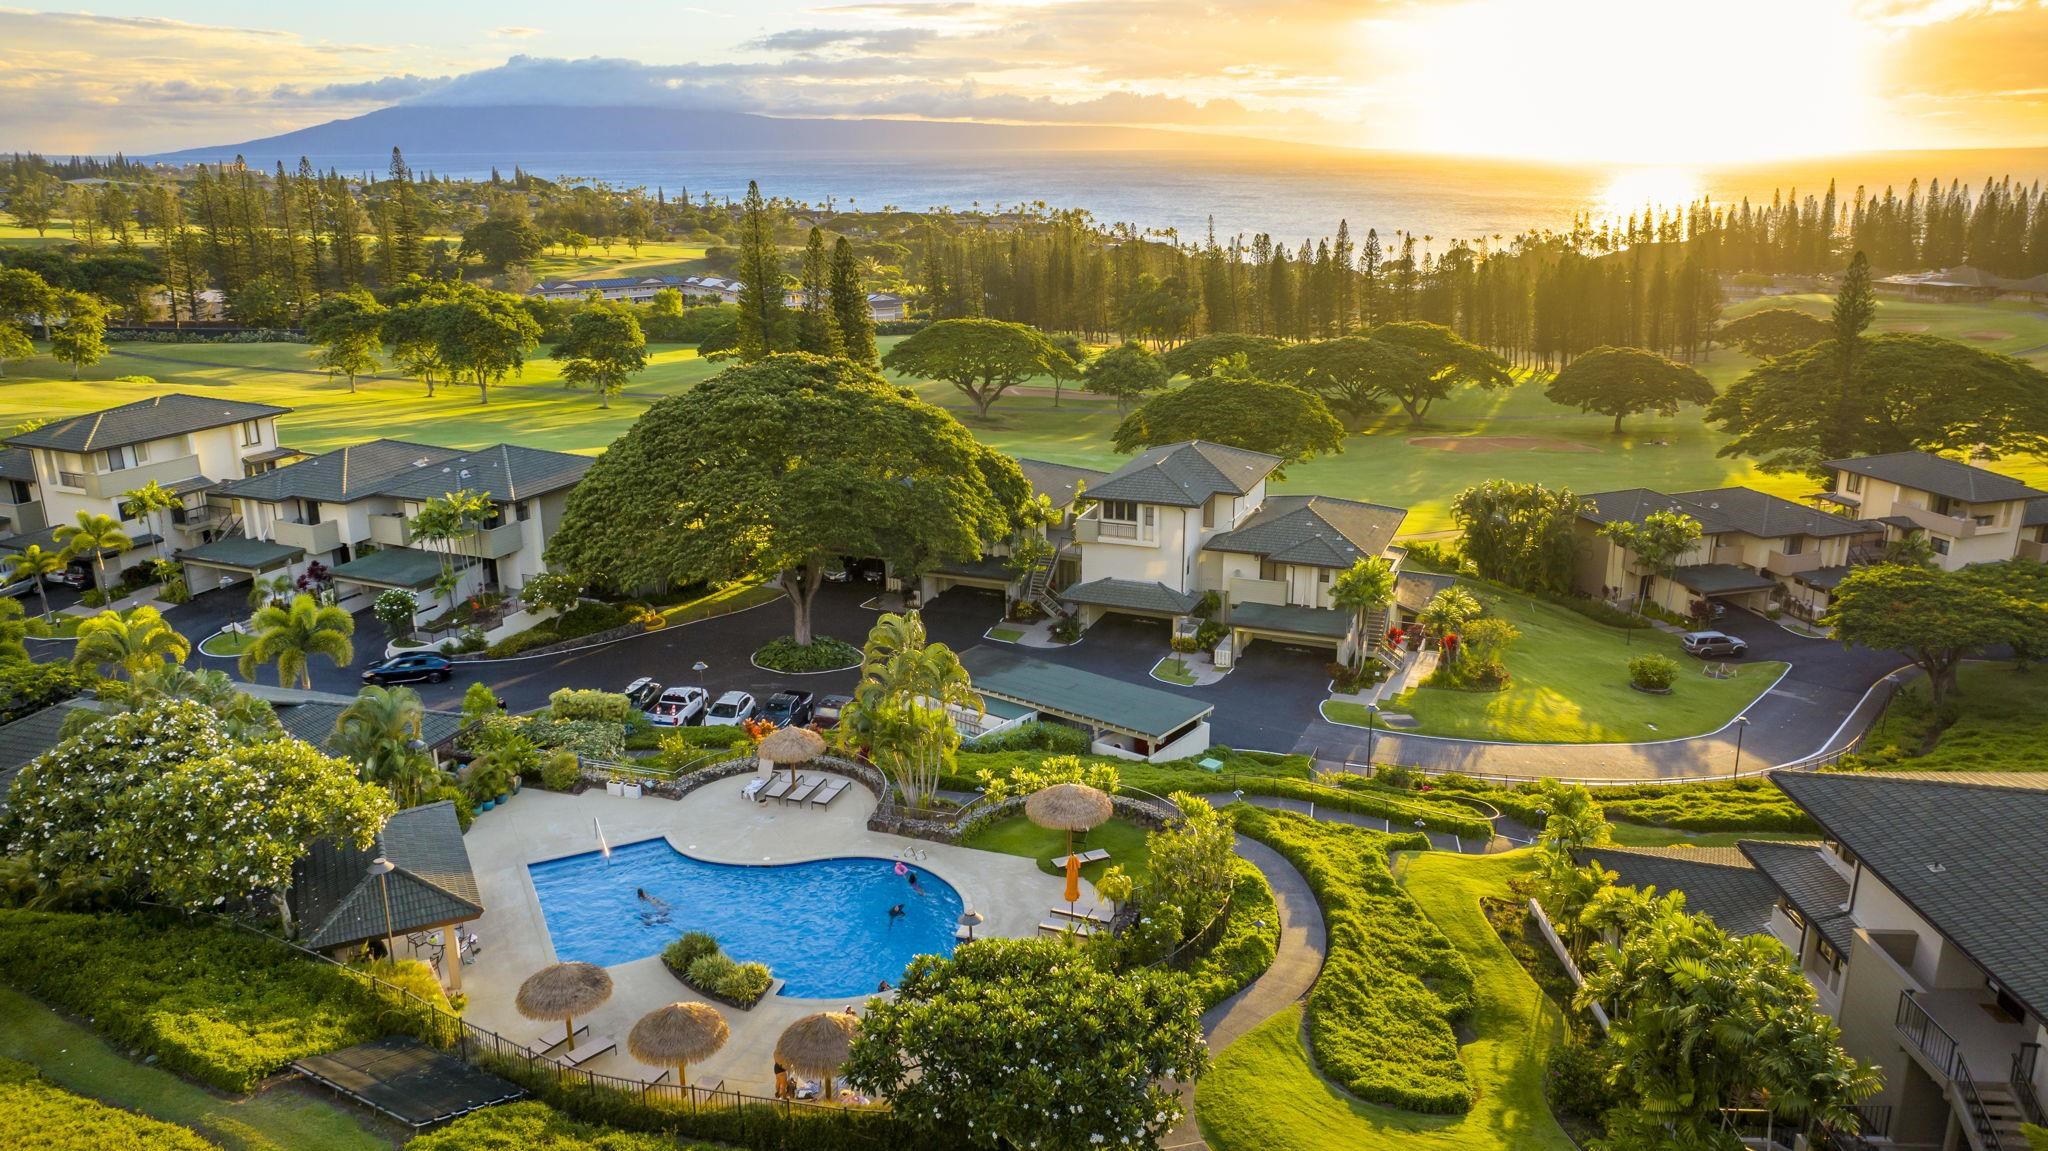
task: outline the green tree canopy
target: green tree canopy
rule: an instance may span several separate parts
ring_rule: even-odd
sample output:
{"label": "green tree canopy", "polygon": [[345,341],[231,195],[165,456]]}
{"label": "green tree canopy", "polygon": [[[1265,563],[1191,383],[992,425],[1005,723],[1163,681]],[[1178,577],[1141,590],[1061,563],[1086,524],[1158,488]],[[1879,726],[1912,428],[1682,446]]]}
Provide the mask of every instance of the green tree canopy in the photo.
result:
{"label": "green tree canopy", "polygon": [[58,359],[72,365],[72,379],[78,379],[82,367],[98,363],[107,354],[106,327],[108,312],[106,304],[97,297],[82,292],[62,291],[57,294],[56,308],[63,320],[52,328],[50,338],[51,353]]}
{"label": "green tree canopy", "polygon": [[1382,393],[1399,403],[1414,423],[1421,423],[1434,401],[1447,395],[1452,388],[1467,384],[1485,389],[1495,389],[1514,385],[1515,379],[1507,363],[1492,352],[1466,340],[1444,325],[1420,321],[1397,321],[1380,325],[1368,334],[1372,343],[1403,350],[1421,364],[1421,375],[1411,376],[1405,370],[1389,377],[1381,384]]}
{"label": "green tree canopy", "polygon": [[1558,372],[1545,390],[1546,397],[1559,404],[1614,417],[1613,430],[1619,434],[1624,416],[1653,411],[1668,416],[1676,415],[1681,404],[1708,405],[1716,399],[1712,384],[1696,370],[1653,352],[1635,348],[1600,347],[1579,356]]}
{"label": "green tree canopy", "polygon": [[1827,320],[1794,308],[1775,307],[1756,310],[1722,325],[1717,334],[1721,340],[1757,358],[1771,358],[1806,348],[1831,337],[1834,329]]}
{"label": "green tree canopy", "polygon": [[778,209],[763,198],[756,182],[750,180],[740,216],[740,248],[734,274],[741,283],[736,347],[740,360],[751,362],[775,353],[793,350],[790,319],[785,301],[785,277],[776,237],[779,215]]}
{"label": "green tree canopy", "polygon": [[601,457],[575,489],[547,554],[550,565],[590,584],[624,589],[778,576],[791,599],[797,643],[811,642],[811,604],[831,559],[848,554],[886,558],[901,571],[920,572],[939,562],[978,558],[987,542],[1008,537],[1029,489],[1014,461],[976,441],[951,415],[882,380],[872,369],[846,361],[788,354],[728,369],[687,393],[659,400]]}
{"label": "green tree canopy", "polygon": [[551,357],[564,362],[563,379],[573,386],[588,386],[599,396],[600,406],[608,408],[610,396],[622,392],[629,376],[647,366],[646,339],[630,305],[595,301],[579,309],[571,319],[566,336],[552,348]]}
{"label": "green tree canopy", "polygon": [[871,630],[863,649],[861,676],[835,734],[841,745],[855,751],[865,747],[869,756],[888,773],[909,806],[922,806],[951,764],[960,739],[958,731],[946,709],[952,706],[979,715],[984,705],[955,653],[946,644],[929,642],[919,612],[883,613]]}
{"label": "green tree canopy", "polygon": [[538,345],[541,329],[516,298],[506,293],[470,288],[432,305],[425,326],[435,346],[437,359],[452,379],[466,376],[479,389],[480,403],[489,403],[489,388],[507,374],[523,367],[525,355]]}
{"label": "green tree canopy", "polygon": [[52,310],[56,297],[54,290],[34,271],[24,268],[0,268],[0,368],[4,368],[5,360],[27,358],[35,352],[27,329],[32,318],[40,318]]}
{"label": "green tree canopy", "polygon": [[1090,393],[1115,397],[1120,410],[1133,399],[1140,399],[1165,387],[1171,375],[1160,357],[1142,344],[1128,341],[1106,350],[1089,362],[1082,374],[1083,388]]}
{"label": "green tree canopy", "polygon": [[1349,430],[1359,430],[1386,409],[1386,387],[1414,387],[1427,376],[1421,361],[1404,349],[1388,344],[1379,344],[1364,336],[1348,337],[1295,345],[1270,356],[1271,376],[1321,397]]}
{"label": "green tree canopy", "polygon": [[858,363],[873,365],[878,358],[872,314],[868,303],[860,264],[849,238],[839,235],[833,244],[829,270],[829,293],[830,309],[840,346],[840,354]]}
{"label": "green tree canopy", "polygon": [[248,626],[255,637],[239,656],[238,669],[245,679],[254,680],[257,669],[274,662],[281,685],[311,689],[310,659],[315,655],[327,657],[336,667],[346,667],[353,659],[354,618],[345,608],[323,603],[310,594],[298,594],[286,608],[268,603],[253,615]]}
{"label": "green tree canopy", "polygon": [[107,609],[79,624],[72,662],[76,667],[124,673],[131,679],[160,669],[169,664],[182,664],[191,652],[190,641],[171,627],[154,607],[144,605],[132,608],[124,614]]}
{"label": "green tree canopy", "polygon": [[56,526],[53,538],[63,549],[67,557],[89,556],[94,561],[98,588],[103,597],[107,592],[105,557],[109,552],[119,553],[130,547],[133,541],[114,517],[80,508],[73,522]]}
{"label": "green tree canopy", "polygon": [[2012,594],[1996,571],[1958,572],[1894,564],[1854,567],[1837,588],[1821,620],[1844,645],[1905,653],[1927,676],[1933,700],[1938,705],[1956,685],[1956,672],[1962,662],[1983,649],[2015,638],[2040,636],[2048,604]]}
{"label": "green tree canopy", "polygon": [[1365,633],[1369,614],[1386,607],[1394,598],[1397,579],[1391,564],[1381,555],[1361,558],[1332,581],[1329,595],[1333,605],[1353,613],[1358,640],[1353,653],[1354,664],[1361,667],[1373,648],[1383,637]]}
{"label": "green tree canopy", "polygon": [[990,938],[960,949],[951,957],[923,956],[913,960],[891,999],[871,1000],[843,1072],[851,1086],[887,1098],[898,1117],[972,1147],[1035,1147],[1045,1151],[1097,1151],[1104,1148],[1154,1149],[1185,1112],[1175,1085],[1194,1082],[1209,1065],[1200,1037],[1199,1006],[1183,978],[1152,968],[1118,972],[1104,970],[1063,940]]}
{"label": "green tree canopy", "polygon": [[1700,522],[1689,515],[1675,511],[1650,512],[1642,521],[1615,520],[1601,526],[1599,532],[1634,557],[1639,567],[1668,578],[1676,562],[1698,543],[1704,533]]}
{"label": "green tree canopy", "polygon": [[376,352],[381,339],[386,310],[364,290],[328,295],[308,310],[305,319],[307,337],[320,351],[320,364],[331,374],[342,374],[347,377],[351,392],[356,392],[358,375],[375,371],[378,366]]}
{"label": "green tree canopy", "polygon": [[1211,376],[1157,396],[1124,417],[1112,434],[1115,449],[1126,453],[1157,445],[1197,439],[1273,454],[1290,463],[1343,451],[1346,431],[1320,397],[1289,384],[1256,379],[1241,358],[1234,358]]}
{"label": "green tree canopy", "polygon": [[1073,378],[1080,370],[1071,357],[1043,333],[1027,325],[988,319],[951,319],[934,323],[900,342],[882,357],[882,365],[891,371],[951,384],[975,404],[978,416],[986,420],[989,409],[1004,393],[1031,377],[1045,375]]}
{"label": "green tree canopy", "polygon": [[463,259],[476,258],[490,272],[502,272],[511,266],[531,263],[546,250],[546,238],[532,221],[523,216],[494,215],[472,225],[463,232],[458,255]]}
{"label": "green tree canopy", "polygon": [[1490,479],[1466,489],[1454,498],[1450,513],[1463,534],[1460,549],[1481,577],[1518,588],[1562,594],[1570,589],[1576,576],[1578,546],[1575,525],[1586,502],[1568,489],[1551,489],[1539,484]]}
{"label": "green tree canopy", "polygon": [[1733,437],[1718,454],[1754,456],[1764,470],[1826,472],[1820,465],[1830,459],[1907,450],[1938,452],[2039,453],[2048,449],[2048,375],[2027,362],[1935,336],[1910,332],[1863,336],[1845,387],[1837,341],[1828,340],[1759,364],[1734,382],[1709,408],[1708,417]]}
{"label": "green tree canopy", "polygon": [[1276,337],[1231,333],[1213,333],[1184,342],[1165,352],[1160,358],[1172,375],[1184,375],[1194,379],[1205,378],[1212,374],[1217,363],[1242,355],[1254,371],[1270,370],[1273,357],[1288,346]]}

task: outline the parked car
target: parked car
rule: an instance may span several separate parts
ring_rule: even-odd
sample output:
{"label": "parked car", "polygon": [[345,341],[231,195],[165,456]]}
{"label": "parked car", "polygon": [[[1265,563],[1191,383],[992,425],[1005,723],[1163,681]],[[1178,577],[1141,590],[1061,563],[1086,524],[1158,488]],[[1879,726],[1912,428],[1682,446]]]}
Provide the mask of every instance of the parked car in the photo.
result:
{"label": "parked car", "polygon": [[662,726],[681,726],[698,724],[704,720],[709,693],[703,688],[692,686],[676,686],[663,691],[651,712],[652,723]]}
{"label": "parked car", "polygon": [[652,711],[657,700],[661,698],[664,686],[648,677],[640,677],[631,682],[624,690],[624,694],[636,709],[644,712]]}
{"label": "parked car", "polygon": [[406,653],[367,667],[361,674],[363,682],[379,685],[417,681],[445,682],[452,677],[454,665],[452,660],[438,654],[428,653]]}
{"label": "parked car", "polygon": [[754,696],[746,692],[734,690],[725,692],[710,707],[702,723],[707,726],[737,726],[752,718],[756,714],[757,706]]}
{"label": "parked car", "polygon": [[787,690],[774,693],[762,704],[758,712],[758,717],[772,722],[779,727],[804,726],[812,721],[815,705],[815,697],[813,693],[806,691]]}
{"label": "parked car", "polygon": [[813,712],[813,722],[825,727],[837,727],[844,708],[852,702],[851,696],[840,694],[830,694],[822,697],[818,702]]}
{"label": "parked car", "polygon": [[88,563],[73,562],[60,571],[48,577],[51,583],[78,589],[92,588],[95,584],[93,567]]}
{"label": "parked car", "polygon": [[38,584],[37,577],[32,576],[9,582],[0,583],[0,597],[25,597],[36,591]]}
{"label": "parked car", "polygon": [[1682,647],[1688,652],[1702,658],[1740,658],[1747,652],[1746,642],[1739,638],[1719,631],[1698,631],[1685,634],[1681,640]]}

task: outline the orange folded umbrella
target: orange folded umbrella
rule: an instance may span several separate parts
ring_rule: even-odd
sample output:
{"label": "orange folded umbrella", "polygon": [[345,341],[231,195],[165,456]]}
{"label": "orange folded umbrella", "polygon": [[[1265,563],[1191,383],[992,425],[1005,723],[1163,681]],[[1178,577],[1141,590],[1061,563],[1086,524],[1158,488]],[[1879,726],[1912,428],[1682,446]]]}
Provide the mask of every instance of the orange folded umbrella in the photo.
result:
{"label": "orange folded umbrella", "polygon": [[1071,904],[1077,902],[1080,897],[1080,880],[1081,864],[1077,855],[1070,853],[1065,866],[1066,883],[1065,888],[1065,898]]}

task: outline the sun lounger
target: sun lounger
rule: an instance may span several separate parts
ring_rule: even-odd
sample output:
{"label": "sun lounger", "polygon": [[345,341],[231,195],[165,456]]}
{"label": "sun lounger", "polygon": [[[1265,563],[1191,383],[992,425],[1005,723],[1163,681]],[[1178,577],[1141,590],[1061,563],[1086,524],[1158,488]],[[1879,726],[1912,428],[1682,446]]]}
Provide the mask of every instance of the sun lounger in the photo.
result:
{"label": "sun lounger", "polygon": [[647,1081],[646,1085],[651,1086],[660,1085],[666,1083],[673,1074],[673,1069],[669,1068],[663,1070],[651,1080]]}
{"label": "sun lounger", "polygon": [[1092,934],[1094,929],[1084,923],[1071,920],[1042,922],[1038,927],[1041,932],[1057,935],[1066,934],[1073,934],[1085,937]]}
{"label": "sun lounger", "polygon": [[[1110,859],[1110,854],[1107,850],[1096,849],[1088,851],[1077,853],[1080,864],[1085,865]],[[1064,869],[1067,857],[1063,855],[1054,857],[1048,861],[1054,869],[1059,870]]]}
{"label": "sun lounger", "polygon": [[1078,911],[1065,908],[1052,908],[1050,914],[1060,919],[1076,921],[1086,924],[1106,926],[1111,922],[1108,918],[1099,914],[1093,909]]}
{"label": "sun lounger", "polygon": [[827,781],[819,792],[812,797],[813,805],[822,807],[827,806],[851,785],[848,780],[840,779],[832,779]]}
{"label": "sun lounger", "polygon": [[759,793],[771,782],[765,777],[756,777],[748,782],[743,789],[743,798],[750,801],[756,800]]}
{"label": "sun lounger", "polygon": [[823,787],[823,781],[820,779],[803,782],[801,786],[783,797],[783,802],[790,803],[802,804],[811,799]]}
{"label": "sun lounger", "polygon": [[571,1067],[579,1067],[583,1064],[617,1048],[617,1040],[609,1035],[585,1040],[572,1050],[564,1053],[558,1057],[562,1062]]}
{"label": "sun lounger", "polygon": [[[567,1041],[567,1036],[561,1032],[555,1032],[551,1027],[536,1035],[528,1044],[528,1049],[537,1054],[545,1055]],[[588,1032],[588,1025],[577,1027],[576,1034],[584,1037]]]}
{"label": "sun lounger", "polygon": [[780,799],[795,788],[797,781],[787,778],[779,777],[770,786],[758,793],[757,801],[765,803],[769,799]]}

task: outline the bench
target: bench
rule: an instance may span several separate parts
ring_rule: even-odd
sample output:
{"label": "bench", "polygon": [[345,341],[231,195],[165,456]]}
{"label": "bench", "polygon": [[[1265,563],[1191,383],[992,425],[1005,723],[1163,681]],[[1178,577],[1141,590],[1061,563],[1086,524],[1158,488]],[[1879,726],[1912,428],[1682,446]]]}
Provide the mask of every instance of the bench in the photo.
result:
{"label": "bench", "polygon": [[570,1067],[579,1067],[583,1064],[617,1048],[617,1040],[609,1035],[594,1039],[586,1040],[583,1044],[562,1055],[559,1060]]}
{"label": "bench", "polygon": [[812,799],[813,804],[820,807],[825,807],[851,786],[849,781],[842,779],[833,779],[825,783],[823,787]]}
{"label": "bench", "polygon": [[[550,1029],[535,1036],[527,1045],[528,1049],[536,1054],[545,1055],[568,1041],[569,1035],[554,1033]],[[583,1036],[588,1034],[588,1024],[576,1028],[576,1035]]]}

